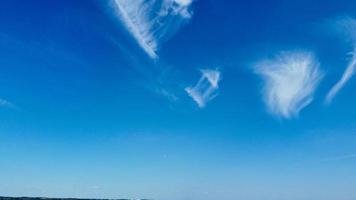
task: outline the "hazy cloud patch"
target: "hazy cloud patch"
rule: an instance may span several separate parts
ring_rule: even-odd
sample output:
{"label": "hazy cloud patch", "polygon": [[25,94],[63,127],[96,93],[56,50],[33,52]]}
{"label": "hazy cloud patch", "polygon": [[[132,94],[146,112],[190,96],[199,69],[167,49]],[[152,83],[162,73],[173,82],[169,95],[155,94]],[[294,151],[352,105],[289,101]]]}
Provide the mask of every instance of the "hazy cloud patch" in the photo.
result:
{"label": "hazy cloud patch", "polygon": [[0,107],[9,108],[14,109],[18,109],[14,104],[4,99],[1,99],[0,97]]}

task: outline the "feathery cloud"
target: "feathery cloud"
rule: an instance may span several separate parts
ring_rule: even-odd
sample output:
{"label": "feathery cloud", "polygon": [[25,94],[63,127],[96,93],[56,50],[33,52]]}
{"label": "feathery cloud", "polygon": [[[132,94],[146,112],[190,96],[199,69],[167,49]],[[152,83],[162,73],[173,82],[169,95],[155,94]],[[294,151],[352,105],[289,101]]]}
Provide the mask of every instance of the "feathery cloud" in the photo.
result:
{"label": "feathery cloud", "polygon": [[342,32],[342,34],[346,37],[349,42],[350,39],[352,44],[354,48],[354,49],[352,53],[352,57],[341,78],[331,89],[327,95],[326,100],[327,104],[331,103],[334,98],[337,94],[345,85],[352,77],[355,74],[356,70],[356,20],[352,18],[348,17],[337,21],[335,27],[335,29],[336,27],[338,32]]}
{"label": "feathery cloud", "polygon": [[268,107],[269,111],[273,114],[286,118],[296,117],[300,111],[312,102],[314,93],[322,77],[322,74],[319,69],[319,64],[311,52],[283,52],[273,59],[260,62],[257,64],[255,69],[257,74],[261,75],[264,80],[264,87],[263,92],[264,100]]}
{"label": "feathery cloud", "polygon": [[185,90],[189,95],[197,104],[200,108],[203,108],[206,104],[209,101],[216,97],[217,95],[219,81],[221,80],[221,75],[220,71],[216,70],[204,69],[206,70],[200,70],[202,74],[202,75],[197,84],[193,87],[189,87],[185,88]]}
{"label": "feathery cloud", "polygon": [[192,0],[115,0],[115,5],[118,15],[123,23],[141,47],[150,57],[154,59],[158,58],[156,52],[161,41],[167,39],[175,33],[186,21],[190,19],[192,14],[189,10],[190,5],[192,4]]}

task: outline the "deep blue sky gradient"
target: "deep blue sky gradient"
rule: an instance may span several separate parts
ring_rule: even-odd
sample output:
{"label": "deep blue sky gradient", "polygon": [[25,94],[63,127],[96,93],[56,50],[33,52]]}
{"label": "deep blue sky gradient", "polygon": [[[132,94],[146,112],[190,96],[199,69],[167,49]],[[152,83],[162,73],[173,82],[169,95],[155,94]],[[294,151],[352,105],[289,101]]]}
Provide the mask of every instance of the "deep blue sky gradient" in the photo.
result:
{"label": "deep blue sky gradient", "polygon": [[[356,15],[356,2],[345,0],[311,1],[307,0],[291,1],[274,0],[262,1],[201,0],[193,3],[194,14],[191,21],[169,40],[163,42],[159,50],[160,61],[151,61],[142,51],[112,12],[109,1],[54,1],[40,0],[34,1],[2,0],[0,9],[0,97],[13,103],[17,108],[0,107],[0,195],[21,196],[178,199],[268,200],[277,199],[350,200],[356,198],[356,158],[351,156],[356,154],[356,111],[355,80],[351,80],[328,107],[324,103],[324,98],[329,89],[340,77],[348,62],[346,54],[354,48],[345,39],[333,34],[326,24],[338,17]],[[298,118],[289,120],[277,119],[267,112],[260,95],[261,81],[253,72],[252,65],[260,59],[272,56],[279,50],[308,49],[316,54],[326,75],[317,91],[314,102],[300,113]],[[199,109],[184,91],[184,87],[194,84],[199,78],[200,68],[218,68],[223,75],[218,96],[203,109]],[[175,102],[157,93],[157,87],[174,92],[179,97]]]}

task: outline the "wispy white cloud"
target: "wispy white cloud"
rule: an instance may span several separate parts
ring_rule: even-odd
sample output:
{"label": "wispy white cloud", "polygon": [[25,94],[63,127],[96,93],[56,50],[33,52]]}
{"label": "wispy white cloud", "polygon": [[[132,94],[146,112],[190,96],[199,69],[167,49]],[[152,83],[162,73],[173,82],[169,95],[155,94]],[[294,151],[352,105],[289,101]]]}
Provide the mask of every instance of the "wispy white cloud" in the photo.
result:
{"label": "wispy white cloud", "polygon": [[217,70],[206,69],[204,70],[200,70],[202,74],[202,75],[197,84],[193,87],[188,87],[184,89],[197,104],[200,108],[203,108],[206,104],[209,101],[216,97],[219,86],[218,85],[221,79],[221,72]]}
{"label": "wispy white cloud", "polygon": [[351,44],[354,48],[353,52],[351,53],[352,57],[341,78],[331,89],[327,95],[326,99],[326,103],[331,103],[334,98],[337,94],[345,85],[352,77],[355,74],[356,70],[356,19],[348,17],[346,17],[336,21],[334,28],[345,37],[346,37],[346,40],[351,42]]}
{"label": "wispy white cloud", "polygon": [[176,32],[182,24],[191,18],[191,13],[189,10],[193,0],[114,0],[117,13],[123,23],[136,40],[141,47],[150,57],[154,59],[158,57],[156,53],[161,40],[165,40]]}
{"label": "wispy white cloud", "polygon": [[301,110],[312,102],[314,93],[322,77],[322,73],[319,69],[319,63],[311,52],[301,52],[297,51],[295,52],[283,52],[273,59],[267,60],[257,63],[255,70],[257,74],[261,75],[264,80],[263,96],[270,112],[275,115],[280,117],[289,118],[297,116]]}
{"label": "wispy white cloud", "polygon": [[352,58],[346,69],[341,78],[331,89],[327,95],[326,100],[327,103],[331,103],[331,102],[336,95],[345,85],[351,78],[355,73],[356,71],[356,47],[352,54]]}

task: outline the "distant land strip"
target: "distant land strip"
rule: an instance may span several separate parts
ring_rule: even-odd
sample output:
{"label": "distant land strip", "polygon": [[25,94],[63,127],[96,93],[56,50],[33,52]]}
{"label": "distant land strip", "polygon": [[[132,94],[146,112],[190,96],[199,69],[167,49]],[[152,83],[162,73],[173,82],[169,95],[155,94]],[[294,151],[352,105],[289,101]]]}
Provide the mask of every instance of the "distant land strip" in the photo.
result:
{"label": "distant land strip", "polygon": [[[0,196],[0,200],[134,200],[132,199],[103,199],[87,198],[55,198],[39,197],[6,197]],[[137,200],[151,200],[149,199],[134,199]]]}

